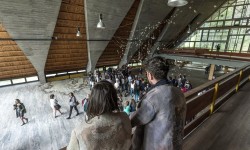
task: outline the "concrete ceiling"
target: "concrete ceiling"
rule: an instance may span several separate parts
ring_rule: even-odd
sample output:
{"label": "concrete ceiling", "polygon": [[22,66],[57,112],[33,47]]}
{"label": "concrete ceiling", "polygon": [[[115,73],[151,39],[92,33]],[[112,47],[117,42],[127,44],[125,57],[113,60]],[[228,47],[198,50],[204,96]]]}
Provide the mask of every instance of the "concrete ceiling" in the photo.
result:
{"label": "concrete ceiling", "polygon": [[[210,1],[204,0],[191,0],[193,1],[189,1],[189,4],[185,6],[177,8],[175,12],[173,13],[171,18],[167,19],[167,23],[161,33],[157,38],[158,43],[156,41],[150,49],[150,53],[153,54],[157,49],[159,50],[164,48],[165,49],[170,49],[175,47],[189,35],[187,32],[188,28],[188,25],[190,25],[192,32],[196,30],[199,26],[201,26],[203,22],[213,14],[219,7],[220,6],[226,2],[228,0],[208,0]],[[133,61],[137,59],[138,55],[138,48],[135,50],[130,52],[135,52],[130,55]],[[142,61],[146,56],[148,48],[144,48],[146,49],[140,49],[140,54],[145,57],[141,57]],[[165,9],[169,10],[172,8],[165,5]],[[132,62],[130,60],[128,57],[128,62]],[[155,13],[158,14],[158,12]]]}
{"label": "concrete ceiling", "polygon": [[149,0],[143,0],[142,2],[142,6],[140,12],[138,15],[136,27],[134,32],[133,35],[132,39],[135,39],[135,42],[132,42],[129,48],[128,47],[125,53],[126,54],[123,59],[123,60],[127,60],[128,63],[132,57],[143,43],[143,41],[149,38],[149,34],[154,31],[154,28],[152,27],[157,27],[165,17],[169,14],[172,9],[172,8],[167,6],[167,4],[165,0],[159,0],[155,1]]}
{"label": "concrete ceiling", "polygon": [[[85,0],[86,9],[85,7],[85,9],[87,21],[86,25],[87,31],[87,39],[94,40],[102,40],[100,41],[88,41],[88,54],[89,58],[88,67],[87,71],[93,71],[99,58],[102,54],[111,39],[123,20],[134,1],[135,0]],[[103,16],[103,21],[107,28],[103,29],[97,29],[96,26],[99,19],[99,16],[100,12]]]}
{"label": "concrete ceiling", "polygon": [[[187,27],[190,23],[193,32],[199,26],[221,6],[227,0],[190,0],[188,5],[178,8],[174,8],[167,6],[167,0],[98,0],[55,0],[51,1],[45,0],[34,1],[26,0],[10,0],[6,1],[2,1],[0,7],[0,21],[6,29],[12,40],[14,40],[29,60],[36,70],[41,81],[45,81],[44,72],[59,72],[82,69],[86,69],[93,72],[96,66],[122,65],[129,62],[134,57],[143,54],[143,60],[150,49],[150,55],[158,48],[173,48],[187,37]],[[96,26],[101,12],[103,15],[103,21],[106,25],[106,29],[97,29]],[[76,39],[75,34],[78,25],[82,33],[82,37]],[[150,40],[153,34],[157,40]],[[118,41],[118,46],[114,46],[114,41]],[[150,45],[144,44],[150,42]],[[120,47],[121,51],[116,49]]]}
{"label": "concrete ceiling", "polygon": [[131,31],[133,27],[134,22],[136,15],[137,12],[140,7],[140,1],[142,0],[135,0],[133,4],[124,18],[119,27],[116,31],[114,35],[109,43],[106,47],[101,56],[98,60],[97,65],[97,67],[107,65],[105,64],[111,65],[115,65],[119,64],[120,61],[124,54],[126,46],[129,47],[127,41],[131,35]]}
{"label": "concrete ceiling", "polygon": [[[78,1],[63,0],[61,4],[60,11],[58,16],[56,25],[54,30],[53,39],[51,43],[47,60],[45,68],[45,74],[52,73],[85,69],[88,62],[88,55],[86,37],[86,25],[84,8],[85,6],[83,1],[77,0]],[[81,36],[78,37],[76,36],[77,26],[81,32]]]}
{"label": "concrete ceiling", "polygon": [[[26,0],[10,0],[6,1],[1,1],[0,8],[0,20],[6,29],[10,36],[14,39],[20,39],[15,41],[30,61],[36,70],[39,76],[40,82],[45,82],[44,71],[45,64],[47,56],[51,41],[49,40],[34,40],[37,39],[48,39],[52,37],[56,22],[59,10],[61,4],[61,0],[55,0],[51,1],[45,0],[34,1]],[[26,40],[20,40],[24,38]]]}
{"label": "concrete ceiling", "polygon": [[[4,41],[0,41],[0,79],[16,78],[26,76],[26,77],[31,76],[33,76],[37,74],[37,71],[36,71],[31,63],[24,54],[23,52],[16,43],[15,41],[9,40],[2,40]],[[11,38],[6,30],[2,24],[0,24],[0,38]]]}

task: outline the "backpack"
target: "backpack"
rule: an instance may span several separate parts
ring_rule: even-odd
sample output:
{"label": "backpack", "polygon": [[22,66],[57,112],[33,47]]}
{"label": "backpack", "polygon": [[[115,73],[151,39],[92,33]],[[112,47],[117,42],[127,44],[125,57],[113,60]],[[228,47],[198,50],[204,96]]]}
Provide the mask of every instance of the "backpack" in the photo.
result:
{"label": "backpack", "polygon": [[27,112],[25,107],[23,103],[21,103],[23,113],[26,113]]}
{"label": "backpack", "polygon": [[85,113],[87,111],[88,107],[88,101],[89,100],[85,99],[83,106]]}

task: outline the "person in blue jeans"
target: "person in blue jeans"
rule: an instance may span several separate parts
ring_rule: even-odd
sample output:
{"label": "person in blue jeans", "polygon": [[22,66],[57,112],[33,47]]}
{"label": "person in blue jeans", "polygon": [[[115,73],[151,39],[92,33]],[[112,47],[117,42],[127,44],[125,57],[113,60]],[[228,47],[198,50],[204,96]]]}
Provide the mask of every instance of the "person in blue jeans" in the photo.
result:
{"label": "person in blue jeans", "polygon": [[69,102],[70,108],[70,110],[69,117],[65,119],[71,119],[71,116],[73,108],[75,109],[77,113],[76,116],[80,115],[79,114],[79,112],[77,108],[77,102],[76,98],[72,92],[69,94],[70,98]]}

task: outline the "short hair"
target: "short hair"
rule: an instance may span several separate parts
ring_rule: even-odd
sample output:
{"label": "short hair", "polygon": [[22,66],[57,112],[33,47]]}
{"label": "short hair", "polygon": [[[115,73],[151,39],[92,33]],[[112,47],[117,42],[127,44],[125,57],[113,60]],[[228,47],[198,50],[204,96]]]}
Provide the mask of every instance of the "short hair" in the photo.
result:
{"label": "short hair", "polygon": [[153,75],[155,79],[159,80],[162,79],[166,79],[167,77],[167,75],[169,70],[169,66],[168,62],[162,57],[158,56],[156,57],[154,57],[148,60],[145,64],[145,70],[149,72]]}
{"label": "short hair", "polygon": [[94,86],[91,92],[88,107],[86,113],[88,117],[88,120],[105,113],[113,112],[115,110],[119,110],[118,104],[117,102],[118,100],[116,91],[113,85],[109,82],[105,80],[103,80],[94,85]]}
{"label": "short hair", "polygon": [[20,99],[18,99],[14,100],[18,103],[21,103]]}
{"label": "short hair", "polygon": [[51,94],[50,97],[50,99],[53,99],[54,98],[54,94]]}
{"label": "short hair", "polygon": [[69,95],[73,97],[74,97],[74,96],[73,92],[70,92]]}

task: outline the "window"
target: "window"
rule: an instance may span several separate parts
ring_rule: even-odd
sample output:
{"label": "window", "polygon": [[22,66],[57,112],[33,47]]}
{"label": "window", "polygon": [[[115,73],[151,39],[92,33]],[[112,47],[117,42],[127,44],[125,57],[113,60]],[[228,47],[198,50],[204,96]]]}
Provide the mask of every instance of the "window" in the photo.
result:
{"label": "window", "polygon": [[38,81],[38,76],[35,76],[31,77],[26,77],[27,82],[36,81]]}
{"label": "window", "polygon": [[71,72],[67,72],[70,74],[77,73],[77,71],[69,71]]}
{"label": "window", "polygon": [[25,78],[20,78],[18,79],[14,79],[12,80],[13,84],[24,83],[25,82]]}
{"label": "window", "polygon": [[0,86],[11,85],[11,80],[3,80],[5,81],[0,81]]}
{"label": "window", "polygon": [[86,72],[86,70],[78,70],[78,72]]}
{"label": "window", "polygon": [[46,77],[51,77],[56,76],[56,74],[47,74]]}
{"label": "window", "polygon": [[57,75],[63,75],[68,73],[66,72],[60,72],[62,73],[57,73]]}

